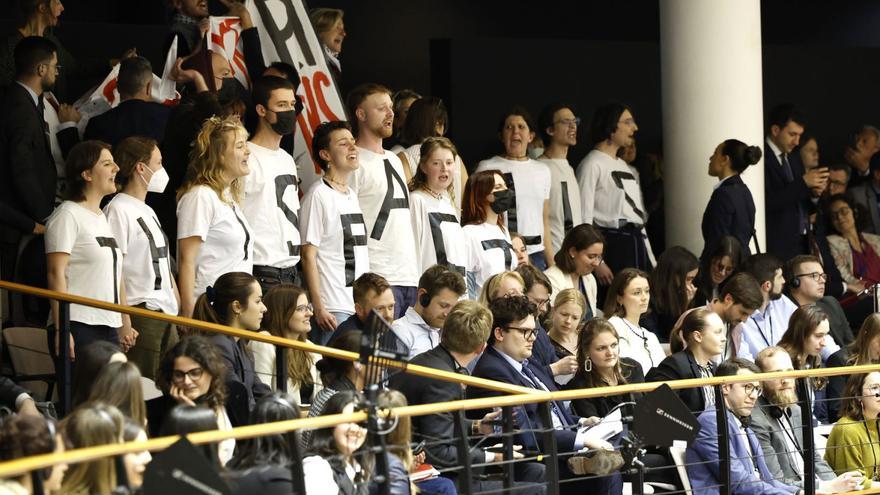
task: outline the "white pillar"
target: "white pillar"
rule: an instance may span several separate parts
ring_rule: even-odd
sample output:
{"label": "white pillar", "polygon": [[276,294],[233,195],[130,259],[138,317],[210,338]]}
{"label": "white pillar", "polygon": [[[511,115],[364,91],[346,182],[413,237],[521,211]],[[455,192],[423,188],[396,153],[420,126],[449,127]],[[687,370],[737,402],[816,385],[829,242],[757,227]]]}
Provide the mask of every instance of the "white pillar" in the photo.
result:
{"label": "white pillar", "polygon": [[[707,175],[709,159],[717,145],[725,139],[732,138],[763,148],[762,46],[761,39],[760,0],[659,0],[664,160],[665,207],[667,246],[682,245],[699,255],[703,247],[701,228],[702,216],[717,179]],[[743,178],[753,195],[756,207],[756,228],[762,251],[766,249],[764,230],[763,160],[743,173]]]}

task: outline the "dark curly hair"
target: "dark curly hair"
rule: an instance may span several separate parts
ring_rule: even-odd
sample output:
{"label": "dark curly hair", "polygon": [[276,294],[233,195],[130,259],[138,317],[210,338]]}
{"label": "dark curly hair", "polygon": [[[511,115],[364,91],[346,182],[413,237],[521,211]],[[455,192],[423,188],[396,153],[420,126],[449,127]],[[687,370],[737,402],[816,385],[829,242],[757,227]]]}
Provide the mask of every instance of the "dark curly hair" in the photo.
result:
{"label": "dark curly hair", "polygon": [[217,347],[206,338],[199,336],[189,336],[182,339],[173,347],[164,354],[158,370],[156,384],[166,395],[170,395],[175,360],[179,357],[188,357],[200,365],[204,371],[210,374],[212,378],[211,384],[207,393],[199,399],[200,403],[216,408],[224,406],[227,394],[225,381],[228,371]]}

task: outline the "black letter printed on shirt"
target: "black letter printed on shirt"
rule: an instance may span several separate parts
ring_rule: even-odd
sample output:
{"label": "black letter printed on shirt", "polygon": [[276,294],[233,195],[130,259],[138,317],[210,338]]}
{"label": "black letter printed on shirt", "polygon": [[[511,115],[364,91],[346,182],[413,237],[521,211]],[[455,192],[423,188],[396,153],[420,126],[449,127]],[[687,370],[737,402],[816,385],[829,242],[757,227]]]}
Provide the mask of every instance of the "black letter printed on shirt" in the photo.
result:
{"label": "black letter printed on shirt", "polygon": [[612,171],[611,176],[615,184],[624,194],[626,202],[641,219],[644,224],[645,219],[645,215],[637,206],[635,200],[627,193],[623,183],[624,180],[631,180],[639,187],[637,180],[631,173],[622,171]]}
{"label": "black letter printed on shirt", "polygon": [[[275,176],[275,189],[277,206],[283,213],[287,219],[298,233],[299,229],[298,217],[283,200],[284,193],[289,186],[294,186],[294,194],[297,194],[298,187],[296,179],[292,174]],[[294,246],[291,241],[287,241],[288,252],[290,256],[298,256],[300,253],[300,246]]]}
{"label": "black letter printed on shirt", "polygon": [[503,250],[505,261],[505,268],[510,268],[512,261],[512,252],[513,246],[504,239],[492,239],[480,241],[484,251],[495,248],[499,248]]}
{"label": "black letter printed on shirt", "polygon": [[[154,237],[143,217],[138,217],[137,222],[147,238],[149,243],[150,252],[155,279],[154,282],[154,290],[160,290],[162,285],[162,277],[160,269],[160,260],[163,258],[168,259],[167,236],[165,239],[165,246],[161,247],[157,247]],[[170,272],[170,261],[169,264],[169,274]],[[157,220],[156,222],[157,226],[159,225]]]}
{"label": "black letter printed on shirt", "polygon": [[[387,186],[387,191],[372,231],[370,237],[376,240],[381,240],[391,210],[396,208],[409,209],[408,190],[402,178],[396,172],[388,159],[384,159],[384,164]],[[398,184],[403,193],[403,198],[395,198],[394,181]]]}
{"label": "black letter printed on shirt", "polygon": [[119,305],[119,287],[117,282],[118,278],[117,268],[118,256],[117,249],[118,251],[118,245],[114,237],[96,237],[97,244],[102,247],[107,247],[111,249],[113,260],[113,279],[112,283],[114,291],[114,303]]}
{"label": "black letter printed on shirt", "polygon": [[364,232],[367,232],[362,213],[353,213],[351,214],[341,214],[340,218],[343,230],[343,250],[345,262],[345,271],[346,287],[352,286],[355,279],[356,267],[356,261],[354,252],[355,246],[367,246],[367,240],[366,235],[354,235],[352,229],[352,225],[361,225]]}
{"label": "black letter printed on shirt", "polygon": [[460,223],[454,215],[445,213],[433,212],[428,214],[432,238],[434,245],[437,264],[449,267],[453,271],[465,276],[465,270],[463,266],[454,265],[448,261],[441,226],[442,222]]}

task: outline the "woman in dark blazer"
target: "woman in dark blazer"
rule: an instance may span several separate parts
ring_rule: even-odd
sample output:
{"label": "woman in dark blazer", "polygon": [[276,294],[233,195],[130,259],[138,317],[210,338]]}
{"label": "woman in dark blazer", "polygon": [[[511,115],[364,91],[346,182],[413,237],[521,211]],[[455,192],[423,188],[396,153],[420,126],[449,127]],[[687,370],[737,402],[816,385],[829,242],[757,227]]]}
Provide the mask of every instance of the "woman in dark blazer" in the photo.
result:
{"label": "woman in dark blazer", "polygon": [[[681,324],[673,330],[669,340],[683,341],[687,344],[685,348],[668,356],[657,367],[650,369],[646,376],[648,382],[668,381],[681,379],[706,378],[714,376],[715,365],[710,358],[723,352],[726,339],[724,323],[719,316],[706,307],[699,307],[688,312],[683,316]],[[690,411],[697,415],[708,407],[714,404],[714,392],[711,387],[693,387],[675,391]]]}
{"label": "woman in dark blazer", "polygon": [[754,233],[755,215],[755,206],[751,192],[739,176],[747,167],[758,162],[763,154],[758,146],[749,146],[737,139],[728,139],[717,146],[710,160],[708,172],[710,176],[717,177],[720,181],[717,185],[705,209],[702,221],[702,233],[705,245],[711,245],[723,236],[730,235],[739,240],[745,253],[749,253],[749,242]]}

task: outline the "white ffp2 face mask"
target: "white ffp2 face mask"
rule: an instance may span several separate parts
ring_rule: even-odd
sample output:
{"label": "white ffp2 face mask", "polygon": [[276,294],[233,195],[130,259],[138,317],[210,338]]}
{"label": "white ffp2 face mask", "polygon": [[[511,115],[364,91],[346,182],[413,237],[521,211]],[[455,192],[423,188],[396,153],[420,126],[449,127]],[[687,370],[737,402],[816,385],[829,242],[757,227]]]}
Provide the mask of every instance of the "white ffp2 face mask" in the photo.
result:
{"label": "white ffp2 face mask", "polygon": [[147,192],[163,193],[167,186],[170,180],[170,178],[164,166],[157,171],[152,173],[150,180],[148,182],[141,174],[141,178],[147,185]]}

